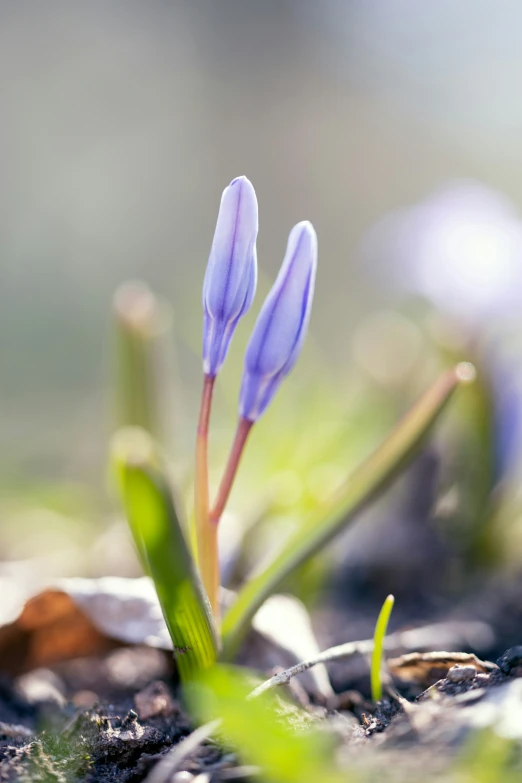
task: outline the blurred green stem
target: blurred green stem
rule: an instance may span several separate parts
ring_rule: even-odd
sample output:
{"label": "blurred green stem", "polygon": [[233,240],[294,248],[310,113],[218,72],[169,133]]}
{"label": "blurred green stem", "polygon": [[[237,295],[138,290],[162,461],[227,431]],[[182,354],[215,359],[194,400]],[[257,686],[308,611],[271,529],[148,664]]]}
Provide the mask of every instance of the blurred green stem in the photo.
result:
{"label": "blurred green stem", "polygon": [[117,426],[137,426],[141,427],[156,437],[160,437],[158,417],[158,396],[155,359],[155,343],[158,332],[158,303],[156,297],[144,283],[131,282],[120,286],[115,295],[114,306],[116,329],[116,412]]}

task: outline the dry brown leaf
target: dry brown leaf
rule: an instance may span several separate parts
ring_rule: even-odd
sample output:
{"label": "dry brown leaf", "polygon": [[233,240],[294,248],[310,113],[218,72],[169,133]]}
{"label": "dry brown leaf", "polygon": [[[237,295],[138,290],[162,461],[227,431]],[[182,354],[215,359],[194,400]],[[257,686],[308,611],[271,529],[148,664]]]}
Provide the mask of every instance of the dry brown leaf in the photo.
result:
{"label": "dry brown leaf", "polygon": [[15,620],[0,627],[0,670],[14,675],[37,667],[49,665],[60,660],[103,653],[122,644],[144,644],[168,650],[172,647],[153,585],[148,578],[128,579],[117,577],[107,577],[100,579],[63,579],[29,599]]}
{"label": "dry brown leaf", "polygon": [[471,666],[479,672],[487,673],[491,671],[491,664],[480,660],[475,654],[456,652],[436,651],[434,652],[405,654],[395,658],[387,659],[387,665],[389,670],[394,677],[403,681],[418,684],[428,688],[438,680],[446,677],[448,671],[454,666]]}

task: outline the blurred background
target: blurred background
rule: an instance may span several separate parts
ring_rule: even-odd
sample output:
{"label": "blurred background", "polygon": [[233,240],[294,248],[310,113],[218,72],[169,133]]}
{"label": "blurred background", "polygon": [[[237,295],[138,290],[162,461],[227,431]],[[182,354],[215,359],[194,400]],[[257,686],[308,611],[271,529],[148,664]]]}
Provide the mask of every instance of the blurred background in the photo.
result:
{"label": "blurred background", "polygon": [[[457,591],[464,575],[493,562],[519,564],[518,471],[522,300],[522,105],[520,101],[522,6],[514,0],[492,0],[386,3],[375,0],[237,0],[169,2],[49,0],[45,2],[0,2],[0,89],[3,105],[0,133],[0,358],[0,541],[7,570],[37,554],[44,574],[135,572],[136,568],[107,481],[107,443],[115,423],[115,342],[111,309],[115,289],[126,280],[140,278],[169,303],[174,328],[163,344],[163,434],[189,498],[192,439],[200,394],[201,287],[222,190],[235,175],[246,174],[255,185],[260,207],[260,292],[248,321],[241,325],[217,393],[212,453],[218,471],[232,435],[243,348],[260,303],[281,262],[289,229],[301,218],[313,221],[319,237],[319,272],[310,336],[305,354],[254,436],[231,509],[285,523],[322,499],[375,444],[444,366],[465,358],[478,364],[479,383],[458,399],[430,447],[390,496],[374,510],[375,526],[363,526],[341,551],[339,568],[370,584],[378,602],[403,579],[407,594],[414,583],[431,595],[435,572]],[[315,583],[309,572],[302,590]]]}

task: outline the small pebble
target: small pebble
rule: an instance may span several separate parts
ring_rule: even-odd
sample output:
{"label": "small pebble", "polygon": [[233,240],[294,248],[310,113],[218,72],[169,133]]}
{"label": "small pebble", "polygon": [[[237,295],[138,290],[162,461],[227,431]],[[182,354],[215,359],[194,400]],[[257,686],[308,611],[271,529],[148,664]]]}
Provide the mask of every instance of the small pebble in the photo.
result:
{"label": "small pebble", "polygon": [[65,688],[63,682],[55,673],[48,669],[41,668],[32,670],[32,671],[18,678],[17,683],[17,691],[31,704],[53,703],[62,708],[66,705],[66,699],[64,694]]}
{"label": "small pebble", "polygon": [[472,680],[477,675],[477,670],[472,666],[462,666],[456,665],[448,670],[447,674],[447,678],[450,682],[455,683],[460,683]]}
{"label": "small pebble", "polygon": [[95,692],[88,690],[80,690],[75,693],[73,697],[72,701],[75,707],[83,709],[91,709],[99,700],[98,696]]}
{"label": "small pebble", "polygon": [[190,783],[195,780],[195,776],[191,773],[187,771],[180,771],[174,774],[172,779],[172,783]]}
{"label": "small pebble", "polygon": [[149,684],[147,687],[135,694],[134,701],[140,720],[145,720],[159,715],[166,716],[171,715],[176,709],[176,705],[167,686],[162,681],[156,680]]}
{"label": "small pebble", "polygon": [[481,672],[480,672],[476,674],[475,679],[475,683],[479,686],[486,686],[490,681],[489,675]]}
{"label": "small pebble", "polygon": [[497,662],[502,672],[506,674],[510,673],[512,669],[517,668],[522,662],[522,644],[509,649]]}
{"label": "small pebble", "polygon": [[132,709],[130,709],[127,714],[122,721],[122,727],[128,727],[135,723],[138,719],[138,715],[136,711]]}

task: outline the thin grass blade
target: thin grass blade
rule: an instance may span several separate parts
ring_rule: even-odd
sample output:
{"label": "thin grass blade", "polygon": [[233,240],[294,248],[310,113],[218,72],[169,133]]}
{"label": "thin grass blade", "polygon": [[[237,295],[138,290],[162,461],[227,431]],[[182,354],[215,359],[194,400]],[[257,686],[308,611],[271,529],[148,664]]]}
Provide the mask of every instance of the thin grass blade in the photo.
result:
{"label": "thin grass blade", "polygon": [[393,595],[388,595],[381,608],[376,624],[373,641],[374,641],[371,659],[371,667],[370,672],[372,700],[377,703],[382,697],[382,661],[384,645],[384,639],[386,635],[389,620],[394,604],[395,599]]}
{"label": "thin grass blade", "polygon": [[456,389],[462,384],[472,381],[475,375],[473,365],[462,363],[445,372],[424,394],[381,445],[348,479],[327,504],[311,514],[285,544],[276,559],[262,572],[248,581],[225,616],[222,624],[223,644],[223,659],[230,659],[236,651],[254,614],[268,596],[277,589],[283,580],[308,558],[319,550],[352,521],[358,512],[372,501],[383,491],[406,464],[414,457]]}
{"label": "thin grass blade", "polygon": [[217,637],[209,604],[184,536],[168,479],[161,466],[153,441],[145,431],[138,428],[128,428],[118,432],[114,439],[112,452],[123,502],[139,556],[145,571],[153,580],[174,647],[175,656],[181,678],[187,680],[200,670],[209,667],[215,661],[217,653]]}

